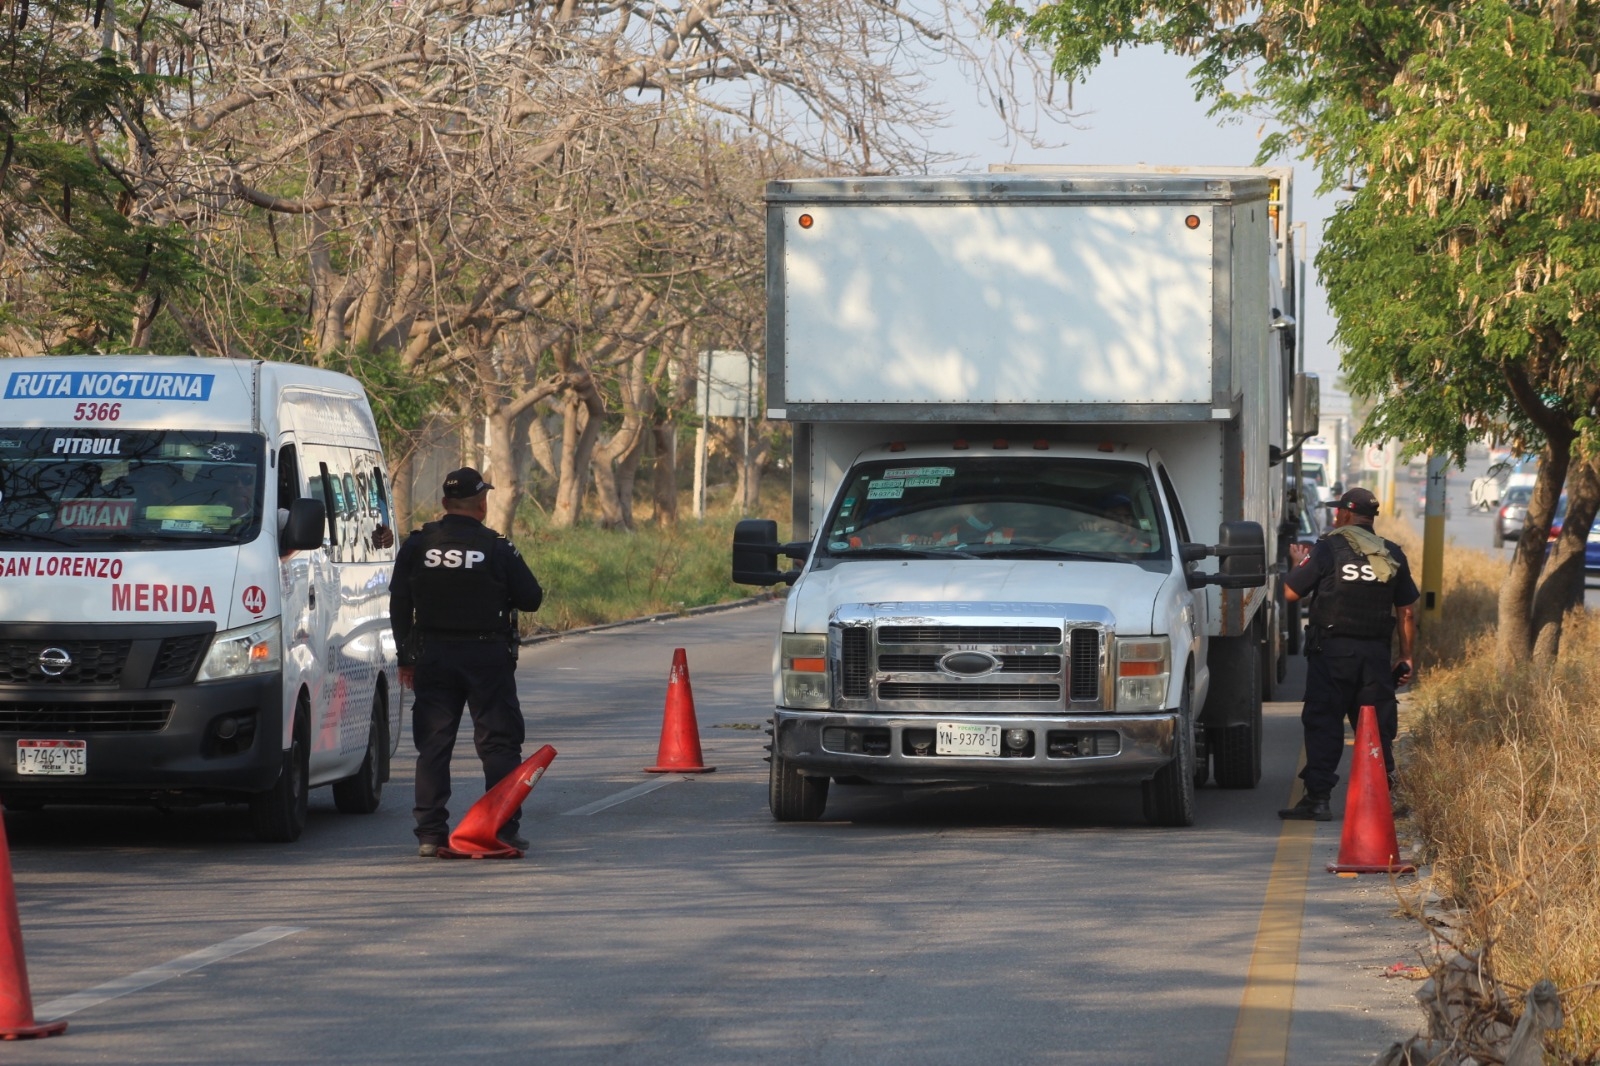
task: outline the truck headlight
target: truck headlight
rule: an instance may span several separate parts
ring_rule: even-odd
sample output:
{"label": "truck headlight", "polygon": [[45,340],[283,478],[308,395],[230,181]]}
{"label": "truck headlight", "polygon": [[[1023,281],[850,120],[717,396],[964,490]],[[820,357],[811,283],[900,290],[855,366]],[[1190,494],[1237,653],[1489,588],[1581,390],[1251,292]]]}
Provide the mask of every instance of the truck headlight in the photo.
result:
{"label": "truck headlight", "polygon": [[783,634],[780,646],[780,673],[784,706],[803,709],[827,709],[830,705],[830,691],[827,655],[828,640],[826,634]]}
{"label": "truck headlight", "polygon": [[217,633],[196,677],[197,681],[215,680],[276,671],[281,667],[281,630],[279,618]]}
{"label": "truck headlight", "polygon": [[1115,709],[1119,712],[1156,711],[1165,709],[1170,676],[1170,641],[1164,637],[1119,638],[1116,643],[1117,676]]}

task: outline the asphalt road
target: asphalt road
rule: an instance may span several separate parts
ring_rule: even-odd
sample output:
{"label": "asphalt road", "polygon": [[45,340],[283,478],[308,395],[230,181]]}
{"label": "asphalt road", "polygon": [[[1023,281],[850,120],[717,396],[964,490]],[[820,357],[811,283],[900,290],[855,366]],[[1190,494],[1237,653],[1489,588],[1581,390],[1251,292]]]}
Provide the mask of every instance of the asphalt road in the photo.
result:
{"label": "asphalt road", "polygon": [[[520,677],[531,746],[551,742],[561,753],[524,808],[534,854],[519,863],[419,860],[410,832],[408,741],[376,815],[343,817],[319,789],[304,838],[290,846],[253,843],[238,812],[62,809],[6,817],[34,997],[41,1017],[78,1005],[64,1037],[0,1046],[5,1063],[660,1063],[1230,1063],[1246,990],[1285,997],[1286,1053],[1254,1062],[1361,1063],[1422,1023],[1408,982],[1382,979],[1384,965],[1415,958],[1414,929],[1399,920],[1386,878],[1335,879],[1322,870],[1338,849],[1340,822],[1319,825],[1274,898],[1301,907],[1285,968],[1264,966],[1260,926],[1299,744],[1297,704],[1268,705],[1265,778],[1257,791],[1201,790],[1197,826],[1179,831],[1145,826],[1135,790],[835,789],[824,822],[777,825],[767,814],[763,750],[775,606],[583,634],[525,649]],[[686,647],[709,775],[651,778],[672,648]],[[457,756],[457,810],[478,795],[475,761],[464,744]],[[648,782],[659,789],[594,810]]]}

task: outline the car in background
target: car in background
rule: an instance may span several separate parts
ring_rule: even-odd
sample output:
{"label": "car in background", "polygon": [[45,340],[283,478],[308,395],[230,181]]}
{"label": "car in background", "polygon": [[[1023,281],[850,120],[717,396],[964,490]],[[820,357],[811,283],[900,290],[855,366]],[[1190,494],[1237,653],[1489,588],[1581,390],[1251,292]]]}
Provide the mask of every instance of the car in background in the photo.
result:
{"label": "car in background", "polygon": [[[1585,549],[1585,583],[1600,580],[1600,518],[1591,527],[1586,540]],[[1567,510],[1567,497],[1564,492],[1559,499],[1555,515],[1552,519],[1547,545],[1547,556],[1552,549],[1563,528]]]}
{"label": "car in background", "polygon": [[1520,538],[1524,525],[1528,502],[1531,496],[1532,485],[1512,485],[1505,490],[1494,519],[1493,546],[1498,549],[1508,541],[1514,541]]}
{"label": "car in background", "polygon": [[[1298,507],[1299,520],[1293,536],[1294,542],[1309,547],[1315,544],[1326,528],[1327,511],[1314,501],[1309,506]],[[1290,654],[1300,654],[1303,642],[1302,601],[1286,602],[1288,625],[1288,650]],[[1307,480],[1305,484],[1306,498],[1316,500],[1316,486]]]}

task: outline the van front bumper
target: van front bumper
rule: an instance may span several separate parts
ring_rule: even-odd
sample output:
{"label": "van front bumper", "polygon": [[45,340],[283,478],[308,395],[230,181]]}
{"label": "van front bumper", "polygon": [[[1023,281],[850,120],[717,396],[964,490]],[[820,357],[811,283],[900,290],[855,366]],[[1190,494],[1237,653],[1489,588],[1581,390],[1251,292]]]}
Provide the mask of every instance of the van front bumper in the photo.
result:
{"label": "van front bumper", "polygon": [[[1175,757],[1178,712],[1047,716],[981,715],[883,715],[777,708],[773,720],[773,753],[812,776],[854,777],[877,783],[930,784],[942,783],[1093,784],[1135,784],[1149,779]],[[940,723],[997,726],[1001,732],[1001,756],[937,754],[936,732]],[[1007,745],[1007,734],[1027,733],[1027,743],[1017,750]]]}
{"label": "van front bumper", "polygon": [[[138,689],[94,690],[56,686],[0,687],[0,794],[15,801],[45,803],[197,802],[240,801],[273,785],[282,767],[282,676],[276,672],[229,680]],[[21,774],[18,769],[18,740],[79,740],[85,743],[84,773],[71,775]],[[234,720],[233,737],[222,737],[226,718]],[[250,743],[241,742],[246,720],[249,724]]]}

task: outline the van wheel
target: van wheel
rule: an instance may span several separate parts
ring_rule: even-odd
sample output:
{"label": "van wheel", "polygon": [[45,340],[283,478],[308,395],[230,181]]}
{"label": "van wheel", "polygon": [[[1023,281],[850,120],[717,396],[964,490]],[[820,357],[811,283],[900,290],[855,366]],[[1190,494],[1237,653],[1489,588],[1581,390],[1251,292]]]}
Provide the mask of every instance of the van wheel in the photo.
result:
{"label": "van wheel", "polygon": [[769,804],[773,817],[779,821],[814,821],[820,818],[825,808],[830,782],[828,777],[806,777],[774,751],[770,765],[769,790]]}
{"label": "van wheel", "polygon": [[279,777],[272,787],[251,797],[250,812],[253,830],[258,839],[269,842],[289,843],[298,839],[306,826],[309,768],[309,708],[307,699],[303,696],[296,709],[290,748],[284,752]]}
{"label": "van wheel", "polygon": [[333,783],[332,792],[336,807],[340,812],[348,814],[370,814],[377,810],[381,802],[382,786],[388,775],[387,710],[383,692],[380,687],[375,692],[365,757],[357,773],[351,777]]}
{"label": "van wheel", "polygon": [[1155,777],[1142,785],[1145,816],[1152,825],[1174,827],[1192,826],[1195,819],[1196,748],[1190,700],[1186,690],[1176,730],[1177,751],[1171,761],[1157,772]]}
{"label": "van wheel", "polygon": [[1211,736],[1215,779],[1218,787],[1230,789],[1254,789],[1261,777],[1261,751],[1263,731],[1263,715],[1260,680],[1256,674],[1262,667],[1261,657],[1250,641],[1235,638],[1233,662],[1228,665],[1239,670],[1237,678],[1219,678],[1214,670],[1212,682],[1219,695],[1242,701],[1244,722],[1214,728]]}

